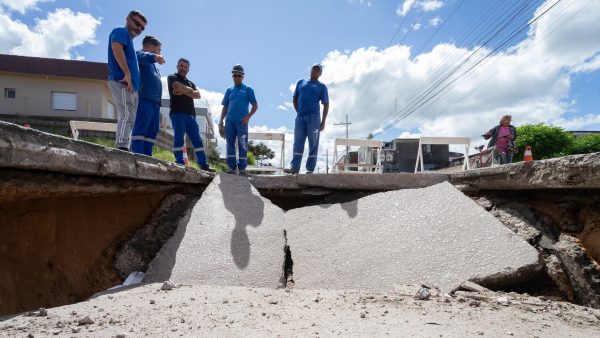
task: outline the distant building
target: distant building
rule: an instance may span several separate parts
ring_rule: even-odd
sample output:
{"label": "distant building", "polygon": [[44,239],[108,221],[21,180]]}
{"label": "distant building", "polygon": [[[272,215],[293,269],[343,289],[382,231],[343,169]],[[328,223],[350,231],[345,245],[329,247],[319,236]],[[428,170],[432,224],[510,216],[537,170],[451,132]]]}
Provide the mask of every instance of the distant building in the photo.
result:
{"label": "distant building", "polygon": [[[419,143],[419,138],[412,139],[396,139],[385,143],[382,156],[383,173],[408,172],[414,172],[416,163]],[[450,158],[449,145],[426,145],[422,145],[424,170],[435,170],[448,167],[450,163]]]}
{"label": "distant building", "polygon": [[[44,130],[59,130],[64,134],[68,134],[68,120],[79,120],[116,122],[116,112],[112,96],[108,87],[108,63],[21,56],[0,54],[0,89],[3,95],[0,99],[0,120],[22,124],[26,122],[36,128]],[[200,101],[202,106],[196,108],[196,114],[204,144],[216,143],[209,105],[204,101]],[[161,128],[171,135],[170,139],[159,134],[167,144],[172,144],[173,131],[169,117],[169,100],[163,100],[161,111]],[[207,154],[211,153],[207,146]]]}
{"label": "distant building", "polygon": [[26,115],[56,117],[115,119],[115,108],[107,84],[108,68],[106,63],[21,56],[0,54],[0,89],[3,95],[0,99],[0,114],[7,115]]}
{"label": "distant building", "polygon": [[600,134],[600,131],[569,131],[576,137],[580,137],[590,135],[596,135]]}
{"label": "distant building", "polygon": [[[381,161],[384,173],[414,172],[416,163],[419,143],[419,138],[412,139],[395,139],[389,142],[385,142],[381,154]],[[462,154],[449,152],[449,145],[423,145],[424,170],[436,170],[449,167],[452,160],[456,157],[463,156]],[[360,148],[348,152],[349,163],[376,163],[376,152]],[[337,164],[338,170],[343,170],[346,156],[344,151]],[[356,171],[356,168],[349,168],[350,171]]]}
{"label": "distant building", "polygon": [[[214,127],[212,121],[212,116],[209,105],[207,100],[195,100],[195,104],[201,107],[195,106],[196,119],[198,123],[200,132],[204,145],[211,143],[216,146],[218,140],[215,138]],[[170,118],[169,119],[170,105],[170,99],[162,99],[160,111],[161,115],[160,127],[165,130],[168,134],[173,135],[173,130]],[[208,156],[210,150],[206,150]]]}

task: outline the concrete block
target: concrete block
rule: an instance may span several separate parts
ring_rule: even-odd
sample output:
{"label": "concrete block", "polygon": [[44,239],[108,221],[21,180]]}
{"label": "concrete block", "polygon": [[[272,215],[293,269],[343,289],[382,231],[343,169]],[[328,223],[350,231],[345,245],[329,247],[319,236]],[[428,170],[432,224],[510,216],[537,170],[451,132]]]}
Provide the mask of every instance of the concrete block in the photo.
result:
{"label": "concrete block", "polygon": [[163,247],[157,256],[150,264],[146,280],[154,282],[170,279],[176,283],[221,285],[276,288],[283,285],[283,266],[285,258],[284,249],[285,244],[283,211],[261,196],[245,177],[227,174],[219,174],[206,189],[188,217],[179,226],[175,234]]}
{"label": "concrete block", "polygon": [[535,271],[539,271],[542,267],[536,250],[504,226],[494,217],[446,182],[422,189],[400,190],[374,194],[349,203],[307,207],[288,211],[285,216],[288,242],[294,262],[294,279],[297,288],[323,289],[358,289],[386,292],[392,290],[396,284],[410,284],[423,282],[435,285],[444,290],[451,290],[469,279],[485,286],[497,286],[520,283]]}

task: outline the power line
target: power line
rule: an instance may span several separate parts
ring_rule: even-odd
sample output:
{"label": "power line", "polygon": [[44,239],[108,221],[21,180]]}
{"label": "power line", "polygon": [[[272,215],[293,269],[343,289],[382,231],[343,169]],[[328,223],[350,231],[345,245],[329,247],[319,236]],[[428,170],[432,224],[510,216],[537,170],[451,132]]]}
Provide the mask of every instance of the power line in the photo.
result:
{"label": "power line", "polygon": [[[542,12],[536,17],[525,25],[513,33],[498,46],[480,60],[470,67],[464,72],[456,78],[426,99],[420,103],[412,107],[401,115],[393,120],[385,129],[386,129],[415,112],[419,108],[425,104],[430,101],[438,95],[444,90],[453,84],[468,73],[475,68],[493,54],[503,47],[515,37],[538,20],[544,15],[558,4],[563,0],[558,0],[548,8]],[[426,95],[430,94],[434,90],[438,88],[436,87],[429,91]],[[394,115],[400,114],[401,111],[397,111]]]}

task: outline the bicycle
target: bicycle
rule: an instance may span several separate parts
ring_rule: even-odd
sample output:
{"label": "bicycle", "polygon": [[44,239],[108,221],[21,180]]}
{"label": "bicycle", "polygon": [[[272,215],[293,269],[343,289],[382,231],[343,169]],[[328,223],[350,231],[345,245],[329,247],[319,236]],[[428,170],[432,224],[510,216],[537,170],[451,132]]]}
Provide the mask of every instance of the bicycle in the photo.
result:
{"label": "bicycle", "polygon": [[[479,151],[478,156],[472,161],[471,166],[473,168],[478,168],[491,167],[504,164],[507,162],[506,158],[506,154],[502,152],[497,152],[495,147],[488,148],[484,151],[484,145],[482,145],[473,148]],[[484,159],[484,155],[486,155],[485,161]]]}

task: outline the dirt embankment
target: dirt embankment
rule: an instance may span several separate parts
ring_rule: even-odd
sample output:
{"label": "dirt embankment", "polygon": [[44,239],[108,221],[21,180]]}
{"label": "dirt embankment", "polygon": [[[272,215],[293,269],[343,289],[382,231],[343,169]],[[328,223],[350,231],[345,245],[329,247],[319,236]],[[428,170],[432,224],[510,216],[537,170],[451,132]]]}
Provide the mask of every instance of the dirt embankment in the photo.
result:
{"label": "dirt embankment", "polygon": [[127,239],[150,218],[166,195],[171,193],[173,186],[116,179],[94,178],[46,173],[30,173],[17,171],[1,170],[3,180],[0,184],[0,191],[4,192],[0,198],[0,283],[0,315],[15,313],[42,307],[51,307],[83,300],[94,293],[119,284],[123,281],[114,267],[114,257],[120,243]]}

